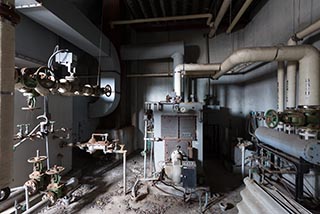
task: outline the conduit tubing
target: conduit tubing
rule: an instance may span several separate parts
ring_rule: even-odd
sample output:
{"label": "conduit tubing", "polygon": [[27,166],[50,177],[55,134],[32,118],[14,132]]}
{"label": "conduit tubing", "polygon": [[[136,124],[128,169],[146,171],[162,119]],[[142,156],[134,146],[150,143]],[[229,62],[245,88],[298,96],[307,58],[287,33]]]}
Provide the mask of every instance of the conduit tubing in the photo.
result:
{"label": "conduit tubing", "polygon": [[259,141],[281,151],[290,155],[297,158],[302,158],[307,161],[314,164],[320,165],[320,158],[317,154],[320,149],[320,144],[317,140],[313,139],[306,140],[300,139],[298,135],[290,135],[283,132],[276,131],[276,130],[264,127],[260,127],[256,129],[255,134]]}
{"label": "conduit tubing", "polygon": [[320,67],[319,62],[320,58],[318,50],[312,46],[308,45],[300,45],[298,46],[267,47],[245,48],[237,51],[232,54],[221,64],[220,71],[213,75],[213,79],[217,79],[226,73],[231,69],[237,65],[248,62],[257,62],[261,61],[265,62],[272,61],[299,61],[300,70],[299,81],[299,106],[307,106],[320,105],[320,96],[319,92],[320,84]]}

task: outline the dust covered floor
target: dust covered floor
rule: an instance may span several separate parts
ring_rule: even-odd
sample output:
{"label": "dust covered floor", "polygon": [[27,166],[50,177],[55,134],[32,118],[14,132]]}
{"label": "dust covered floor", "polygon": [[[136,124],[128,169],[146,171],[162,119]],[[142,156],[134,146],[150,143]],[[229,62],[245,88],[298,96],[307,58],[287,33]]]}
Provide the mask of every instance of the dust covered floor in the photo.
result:
{"label": "dust covered floor", "polygon": [[[94,169],[94,166],[87,167],[80,181],[79,187],[71,193],[69,199],[59,199],[55,205],[51,207],[44,208],[40,213],[51,214],[74,213],[86,213],[90,214],[97,213],[123,214],[124,213],[132,214],[136,213],[141,214],[173,214],[182,213],[187,214],[200,213],[199,201],[194,199],[187,202],[181,197],[165,194],[162,190],[161,185],[155,185],[151,182],[140,185],[139,190],[142,196],[139,200],[135,201],[131,198],[131,189],[137,179],[142,177],[143,173],[143,156],[137,155],[127,160],[127,193],[124,197],[123,191],[122,172],[122,162],[115,167],[110,169],[114,164],[108,164],[103,166],[99,166]],[[213,193],[209,201],[209,206],[204,213],[223,213],[230,214],[237,213],[236,205],[241,199],[239,192],[244,187],[240,187],[232,191],[221,193]],[[226,207],[225,211],[221,210],[221,203]]]}

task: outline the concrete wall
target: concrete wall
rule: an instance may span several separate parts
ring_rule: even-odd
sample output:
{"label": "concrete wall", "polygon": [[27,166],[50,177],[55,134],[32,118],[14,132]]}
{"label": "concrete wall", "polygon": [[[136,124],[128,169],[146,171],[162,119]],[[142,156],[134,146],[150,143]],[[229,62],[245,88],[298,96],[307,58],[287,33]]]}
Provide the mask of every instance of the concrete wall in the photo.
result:
{"label": "concrete wall", "polygon": [[[307,26],[320,18],[320,1],[310,0],[270,0],[244,29],[231,34],[221,34],[207,42],[204,35],[208,30],[193,30],[177,31],[159,32],[151,34],[139,32],[133,33],[131,42],[139,44],[165,42],[177,41],[184,40],[186,47],[186,51],[185,62],[202,63],[209,63],[220,62],[234,51],[243,47],[266,46],[285,44],[292,34]],[[209,88],[207,79],[197,79],[197,95],[198,101],[202,102],[206,94],[216,95],[221,106],[229,109],[232,115],[244,118],[251,111],[265,111],[271,108],[276,109],[277,105],[276,68],[277,62],[272,62],[257,69],[248,74],[248,82],[237,84],[217,84],[211,79]],[[143,128],[142,114],[144,101],[157,101],[164,100],[166,94],[172,90],[172,82],[171,78],[143,78],[138,79],[132,78],[130,81],[131,106],[132,125],[137,127],[138,135],[142,136]],[[172,63],[168,60],[128,63],[127,70],[128,73],[146,73],[167,72],[172,71]],[[319,38],[315,36],[306,41],[313,44],[319,48]],[[142,140],[138,136],[136,144],[141,146]],[[220,79],[228,80],[231,76],[227,76]],[[235,81],[237,77],[231,77]]]}

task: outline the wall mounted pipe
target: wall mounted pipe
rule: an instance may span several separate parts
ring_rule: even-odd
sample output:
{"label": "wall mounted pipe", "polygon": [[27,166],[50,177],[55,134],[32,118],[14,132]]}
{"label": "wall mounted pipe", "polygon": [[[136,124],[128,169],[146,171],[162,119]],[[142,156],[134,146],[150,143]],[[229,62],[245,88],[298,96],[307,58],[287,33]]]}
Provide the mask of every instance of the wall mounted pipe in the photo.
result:
{"label": "wall mounted pipe", "polygon": [[222,19],[226,13],[230,5],[231,1],[232,0],[224,0],[221,6],[217,15],[213,24],[212,28],[209,33],[208,36],[210,38],[214,37],[215,34],[219,26]]}
{"label": "wall mounted pipe", "polygon": [[300,72],[299,75],[299,106],[309,106],[320,105],[320,80],[320,66],[319,62],[320,58],[319,51],[312,46],[308,45],[300,45],[298,46],[265,47],[249,48],[239,49],[241,50],[236,51],[227,58],[221,65],[220,71],[213,75],[213,79],[217,79],[228,72],[232,68],[242,63],[249,62],[255,62],[282,61],[299,61]]}
{"label": "wall mounted pipe", "polygon": [[298,135],[290,135],[283,132],[276,131],[276,130],[264,127],[258,127],[255,132],[256,137],[263,143],[297,158],[302,158],[307,161],[313,164],[320,165],[320,155],[319,157],[320,149],[320,142],[314,139],[304,140],[300,139]]}
{"label": "wall mounted pipe", "polygon": [[278,64],[277,78],[277,82],[278,100],[278,112],[283,112],[284,110],[284,63],[283,61],[279,61]]}

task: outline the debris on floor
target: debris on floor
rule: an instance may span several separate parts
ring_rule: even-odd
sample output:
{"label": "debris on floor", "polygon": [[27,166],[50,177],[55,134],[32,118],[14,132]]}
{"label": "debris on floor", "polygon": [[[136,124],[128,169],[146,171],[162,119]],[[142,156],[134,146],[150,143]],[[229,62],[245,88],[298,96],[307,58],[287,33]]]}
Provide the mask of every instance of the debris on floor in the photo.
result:
{"label": "debris on floor", "polygon": [[[217,194],[213,194],[209,200],[207,208],[199,207],[199,200],[189,200],[187,203],[183,198],[178,195],[174,196],[169,194],[163,193],[167,191],[160,191],[162,187],[160,184],[155,185],[151,182],[145,182],[139,186],[135,200],[132,199],[132,195],[130,191],[139,177],[141,178],[143,171],[143,158],[139,155],[137,155],[127,161],[127,186],[129,190],[125,196],[123,194],[122,171],[122,166],[121,164],[110,170],[106,170],[103,166],[93,170],[89,174],[84,174],[80,181],[80,186],[70,194],[68,198],[60,199],[54,206],[45,208],[39,213],[44,214],[59,214],[72,213],[95,214],[103,213],[118,214],[128,213],[129,214],[175,214],[179,213],[190,214],[201,213],[202,209],[202,213],[221,213],[232,214],[238,212],[235,205],[241,200],[240,193],[241,187],[229,193]],[[220,203],[225,206],[223,212]]]}

